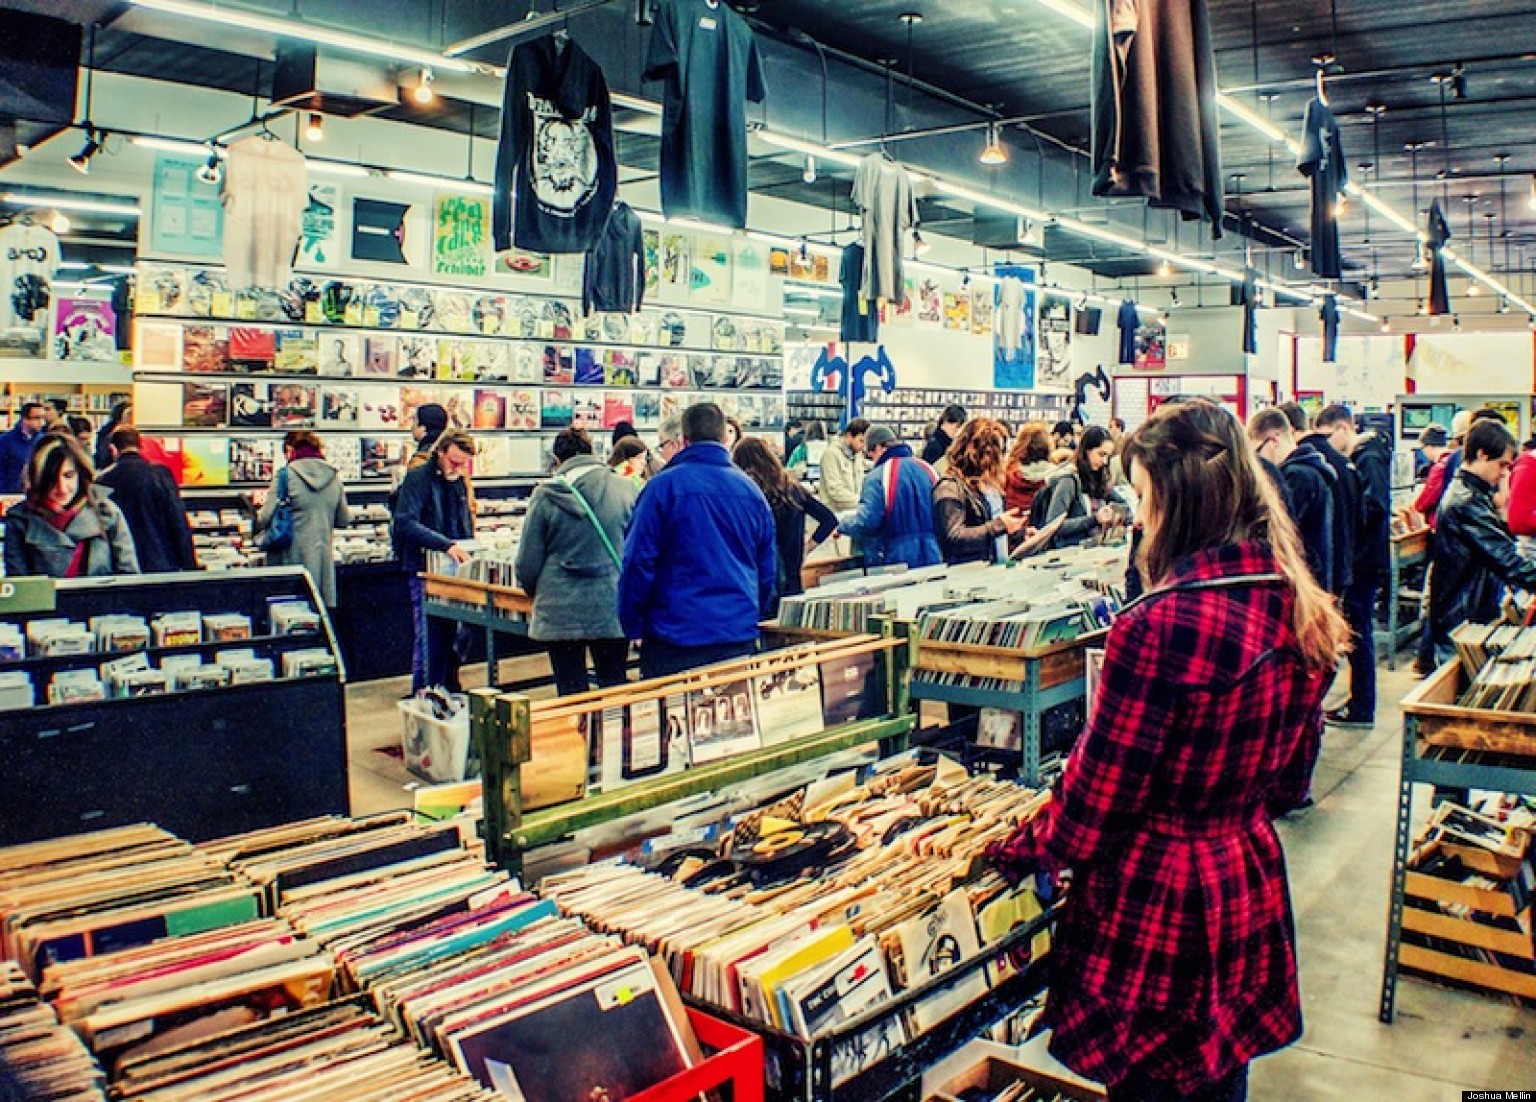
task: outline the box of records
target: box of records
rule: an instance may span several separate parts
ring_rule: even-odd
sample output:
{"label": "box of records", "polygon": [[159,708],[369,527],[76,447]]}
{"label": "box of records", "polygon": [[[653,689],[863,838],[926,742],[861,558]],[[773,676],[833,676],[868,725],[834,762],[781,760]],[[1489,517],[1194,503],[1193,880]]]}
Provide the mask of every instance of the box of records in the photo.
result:
{"label": "box of records", "polygon": [[67,704],[106,699],[105,687],[97,671],[90,669],[60,670],[53,674],[49,682],[48,693],[49,704]]}
{"label": "box of records", "polygon": [[198,611],[185,611],[164,613],[154,619],[151,624],[155,646],[160,647],[174,647],[194,645],[202,642],[202,617]]}
{"label": "box of records", "polygon": [[27,652],[25,635],[18,625],[7,623],[0,623],[0,663],[19,661],[26,657]]}
{"label": "box of records", "polygon": [[35,702],[35,688],[30,674],[24,671],[0,671],[0,710],[9,710],[31,708]]}
{"label": "box of records", "polygon": [[34,984],[14,962],[0,962],[0,1066],[6,1070],[7,1096],[22,1099],[66,1099],[72,1102],[104,1102],[105,1075],[75,1032],[61,1025],[52,1008],[42,1001]]}
{"label": "box of records", "polygon": [[305,601],[288,598],[273,602],[269,607],[270,633],[274,635],[290,635],[315,633],[319,631],[320,623],[319,614]]}
{"label": "box of records", "polygon": [[325,648],[315,647],[284,652],[281,656],[281,675],[285,678],[315,677],[335,675],[338,671],[337,658]]}
{"label": "box of records", "polygon": [[989,1042],[979,1042],[968,1050],[976,1054],[976,1060],[926,1096],[925,1102],[1101,1102],[1106,1097],[1103,1089],[1081,1080],[1068,1078],[1022,1065],[1010,1048]]}
{"label": "box of records", "polygon": [[203,627],[206,639],[211,642],[232,642],[248,640],[252,637],[252,626],[250,617],[239,613],[217,613],[204,616]]}
{"label": "box of records", "polygon": [[1531,758],[1536,757],[1536,629],[1506,625],[1463,625],[1452,632],[1458,659],[1448,663],[1418,685],[1402,702],[1403,713],[1414,716],[1421,746],[1485,752]]}
{"label": "box of records", "polygon": [[30,621],[27,625],[26,634],[29,652],[34,655],[47,657],[81,655],[93,653],[96,645],[96,637],[86,626],[66,619],[50,618]]}
{"label": "box of records", "polygon": [[97,649],[103,653],[130,652],[143,649],[149,645],[151,635],[148,623],[142,617],[120,614],[112,614],[91,618],[90,628],[96,637]]}

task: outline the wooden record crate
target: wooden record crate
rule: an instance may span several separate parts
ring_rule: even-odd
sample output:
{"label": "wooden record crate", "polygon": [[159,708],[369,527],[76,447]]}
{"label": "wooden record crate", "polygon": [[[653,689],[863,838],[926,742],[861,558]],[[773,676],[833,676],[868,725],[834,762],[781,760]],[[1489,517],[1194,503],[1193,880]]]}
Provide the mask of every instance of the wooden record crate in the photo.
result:
{"label": "wooden record crate", "polygon": [[1442,666],[1404,699],[1401,706],[1403,713],[1417,719],[1418,751],[1423,754],[1426,747],[1453,748],[1536,758],[1536,714],[1464,707],[1456,703],[1467,687],[1467,678],[1459,660],[1453,660]]}
{"label": "wooden record crate", "polygon": [[1108,631],[1100,630],[1082,634],[1074,638],[1031,649],[1023,649],[925,639],[916,639],[915,668],[928,671],[1023,682],[1029,677],[1032,664],[1038,669],[1038,691],[1045,691],[1086,677],[1086,650],[1101,644]]}
{"label": "wooden record crate", "polygon": [[498,585],[467,579],[424,574],[424,594],[427,599],[458,602],[487,610],[493,613],[511,617],[526,617],[531,615],[533,600],[525,591],[513,586]]}
{"label": "wooden record crate", "polygon": [[689,1020],[702,1046],[711,1051],[703,1062],[630,1097],[629,1102],[696,1102],[706,1094],[716,1097],[712,1092],[723,1091],[726,1102],[763,1102],[765,1087],[765,1065],[762,1039],[751,1032],[732,1025],[691,1007],[686,1009]]}

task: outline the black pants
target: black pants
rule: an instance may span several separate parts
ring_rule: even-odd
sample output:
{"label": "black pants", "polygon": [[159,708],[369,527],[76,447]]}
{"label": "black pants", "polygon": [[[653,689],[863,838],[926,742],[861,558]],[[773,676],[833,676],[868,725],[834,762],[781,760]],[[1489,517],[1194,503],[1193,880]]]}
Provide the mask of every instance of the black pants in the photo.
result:
{"label": "black pants", "polygon": [[1376,600],[1383,578],[1374,572],[1361,574],[1357,566],[1357,574],[1345,596],[1343,609],[1354,637],[1354,646],[1349,655],[1350,677],[1350,697],[1347,710],[1349,719],[1374,722],[1377,701],[1376,681],[1375,624],[1374,616]]}
{"label": "black pants", "polygon": [[660,639],[647,639],[642,642],[640,655],[641,677],[647,679],[670,676],[699,667],[755,654],[758,640],[691,647],[676,645]]}
{"label": "black pants", "polygon": [[603,688],[623,684],[626,679],[629,644],[627,639],[570,640],[546,641],[549,657],[559,697],[569,696],[589,691],[591,684],[588,662],[589,649],[598,687]]}
{"label": "black pants", "polygon": [[1108,1102],[1246,1102],[1248,1094],[1248,1065],[1244,1065],[1223,1079],[1190,1093],[1181,1093],[1166,1082],[1133,1075],[1107,1091]]}

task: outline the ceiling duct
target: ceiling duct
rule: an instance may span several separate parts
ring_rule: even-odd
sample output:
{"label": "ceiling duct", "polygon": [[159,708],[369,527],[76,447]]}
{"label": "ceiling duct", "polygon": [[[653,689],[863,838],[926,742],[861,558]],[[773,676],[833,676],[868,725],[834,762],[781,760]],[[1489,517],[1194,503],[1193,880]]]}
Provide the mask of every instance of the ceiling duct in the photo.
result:
{"label": "ceiling duct", "polygon": [[1040,229],[1031,218],[979,208],[974,213],[972,241],[974,245],[985,248],[1018,251],[1043,251],[1043,236]]}
{"label": "ceiling duct", "polygon": [[399,105],[399,87],[393,75],[374,64],[320,54],[314,44],[284,43],[278,49],[272,85],[273,107],[315,112],[345,118],[367,115]]}

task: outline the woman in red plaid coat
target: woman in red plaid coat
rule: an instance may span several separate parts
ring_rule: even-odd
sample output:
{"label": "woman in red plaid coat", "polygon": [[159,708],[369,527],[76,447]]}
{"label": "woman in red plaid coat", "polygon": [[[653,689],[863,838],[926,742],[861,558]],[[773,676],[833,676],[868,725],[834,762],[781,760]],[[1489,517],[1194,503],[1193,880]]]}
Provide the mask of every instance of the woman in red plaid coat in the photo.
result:
{"label": "woman in red plaid coat", "polygon": [[1144,534],[1138,558],[1149,592],[1123,612],[1108,637],[1103,674],[1090,721],[1047,808],[990,854],[1005,875],[1073,869],[1074,877],[1057,934],[1046,1019],[1053,1029],[1052,1051],[1070,1067],[1107,1085],[1111,1102],[1242,1102],[1250,1060],[1294,1042],[1302,1031],[1292,920],[1282,849],[1270,820],[1304,796],[1320,742],[1322,698],[1348,640],[1348,627],[1308,571],[1293,528],[1231,414],[1206,400],[1165,407],[1126,441],[1124,454],[1141,500]]}

